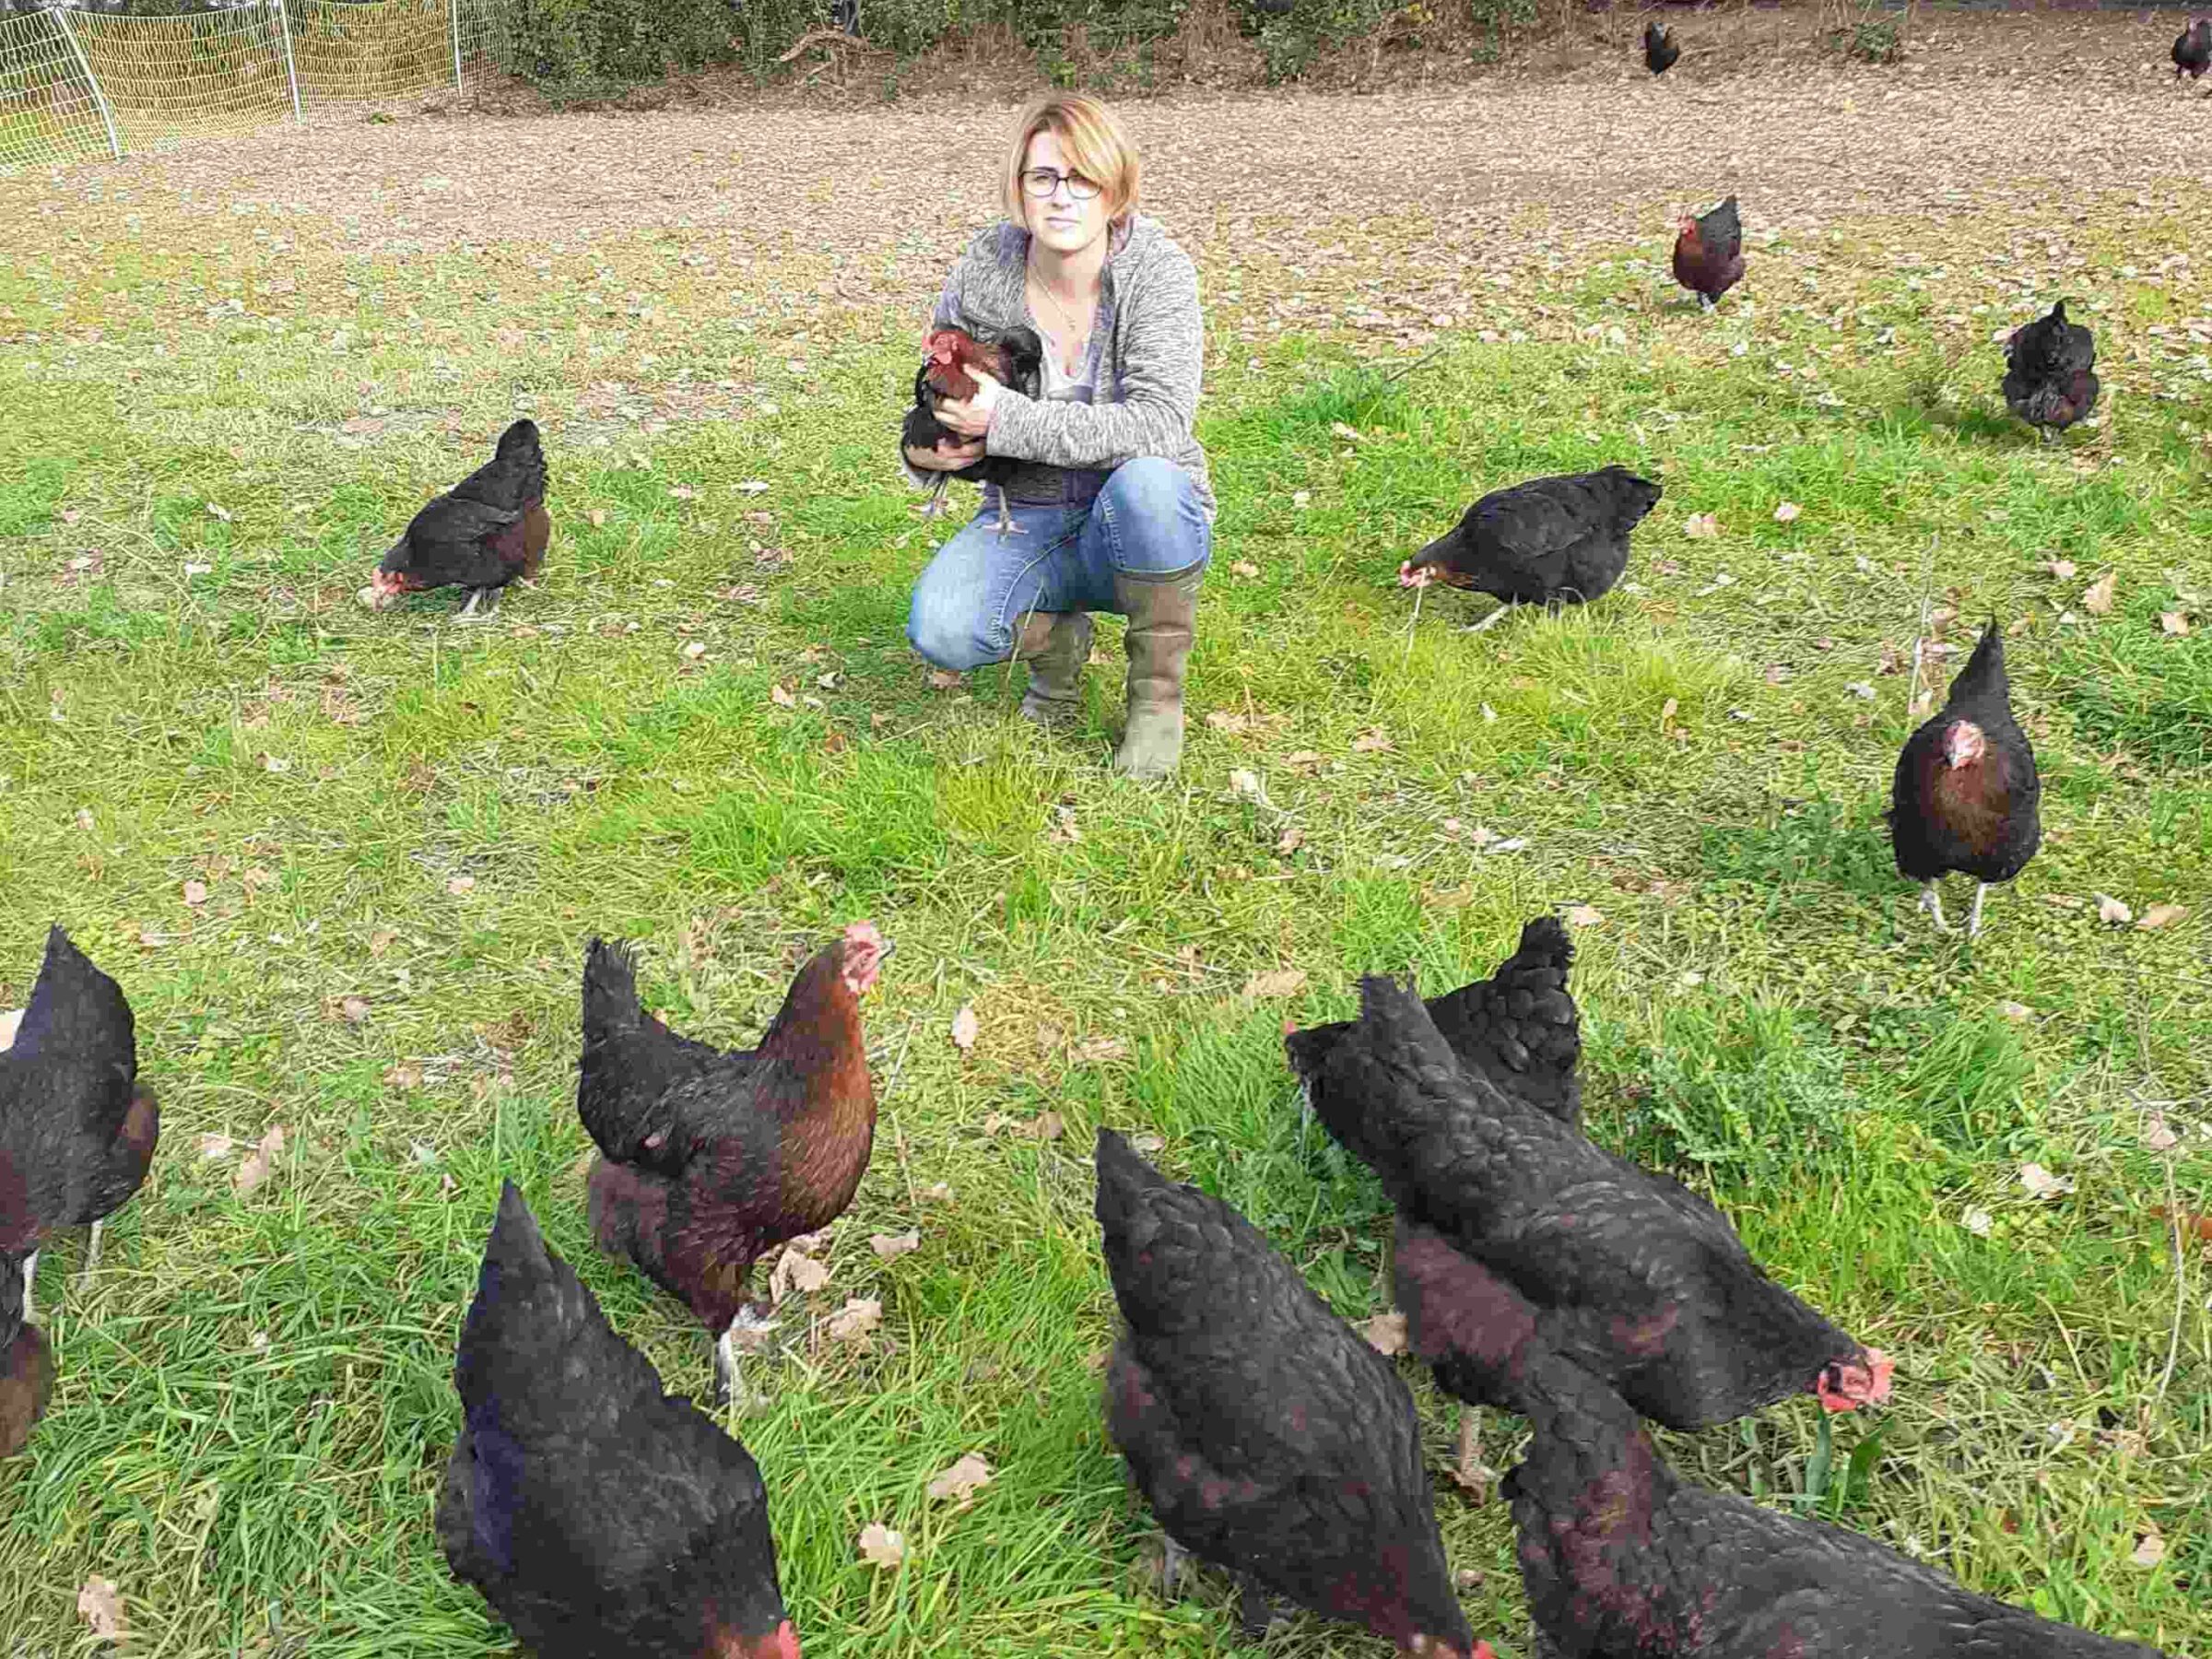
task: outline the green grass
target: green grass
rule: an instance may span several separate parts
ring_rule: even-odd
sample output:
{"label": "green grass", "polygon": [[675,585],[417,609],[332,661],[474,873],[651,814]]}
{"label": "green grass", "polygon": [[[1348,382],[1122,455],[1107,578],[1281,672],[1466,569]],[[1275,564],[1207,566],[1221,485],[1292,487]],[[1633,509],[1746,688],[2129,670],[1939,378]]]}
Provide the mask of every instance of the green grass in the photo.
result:
{"label": "green grass", "polygon": [[[20,1002],[53,917],[125,984],[165,1113],[162,1157],[82,1288],[76,1243],[47,1256],[39,1293],[64,1380],[29,1453],[0,1472],[0,1595],[19,1653],[77,1652],[75,1587],[95,1572],[120,1585],[145,1654],[503,1653],[503,1632],[438,1558],[429,1517],[455,1420],[450,1355],[502,1174],[675,1388],[705,1391],[708,1348],[670,1302],[589,1244],[571,1103],[580,951],[594,932],[641,939],[647,999],[697,1037],[749,1042],[799,957],[842,921],[871,915],[902,946],[868,1015],[888,1094],[877,1154],[810,1314],[878,1296],[885,1324],[865,1353],[785,1321],[797,1352],[756,1369],[775,1402],[741,1426],[772,1488],[785,1592],[810,1654],[1218,1654],[1239,1651],[1222,1583],[1163,1606],[1147,1577],[1153,1532],[1102,1438],[1093,1363],[1112,1332],[1085,1155],[1096,1124],[1150,1128],[1164,1163],[1241,1205],[1349,1317],[1379,1308],[1380,1189],[1297,1116],[1279,1023],[1342,1013],[1358,971],[1418,966],[1431,989],[1488,971],[1531,912],[1577,901],[1593,1133],[1712,1192],[1773,1271],[1900,1360],[1899,1401],[1881,1426],[1846,1418],[1821,1470],[1808,1402],[1670,1446],[1702,1479],[1841,1517],[1993,1593],[2178,1653],[2212,1654],[2212,1349],[2200,1253],[2179,1288],[2158,1206],[2211,1209],[2212,633],[2195,404],[2145,379],[2102,426],[2048,452],[2002,418],[1994,347],[1963,348],[1865,226],[1814,249],[1762,248],[1756,314],[1698,318],[1654,284],[1649,248],[1571,263],[1514,291],[1528,339],[1447,335],[1436,358],[1389,384],[1336,333],[1262,330],[1266,274],[1221,305],[1204,426],[1223,504],[1179,784],[1147,791],[1107,775],[1116,677],[1095,673],[1085,726],[1049,739],[1012,720],[1018,674],[934,688],[901,639],[906,592],[932,541],[888,471],[912,317],[868,305],[818,322],[798,378],[785,311],[827,267],[794,253],[740,297],[673,259],[680,236],[608,237],[558,265],[515,249],[345,259],[139,204],[149,222],[40,218],[0,282],[0,1006]],[[2048,843],[1971,944],[1933,936],[1892,868],[1878,814],[1910,714],[1882,649],[1910,655],[1931,547],[1952,647],[1990,610],[2012,619],[2015,697],[2042,757]],[[1595,606],[1460,634],[1489,602],[1430,593],[1415,629],[1394,565],[1486,488],[1618,459],[1665,481],[1624,588]],[[481,629],[454,627],[451,594],[371,616],[351,596],[412,506],[474,464],[519,407],[547,424],[558,535],[544,582]],[[1528,1649],[1503,1512],[1441,1500],[1474,1624],[1509,1658]],[[2132,347],[2122,251],[2082,233],[2106,354]],[[275,1177],[242,1197],[201,1138],[288,1134]],[[929,1477],[973,1450],[999,1474],[965,1513],[925,1499]],[[2156,932],[2099,924],[2094,894],[2192,912]],[[854,1535],[882,1519],[914,1550],[897,1574],[857,1563]],[[1302,1620],[1271,1653],[1381,1652]],[[1531,321],[1541,304],[1623,327],[1624,345]],[[1311,977],[1288,1000],[1241,996],[1251,975],[1293,965]],[[1441,1465],[1453,1418],[1409,1368]],[[912,1227],[923,1249],[883,1265],[867,1237]],[[2033,1161],[2074,1182],[2040,1203],[2017,1180]],[[2169,1161],[2143,1143],[2154,1110],[2185,1135]],[[1043,1143],[1004,1128],[1052,1110],[1067,1133]],[[2092,616],[2082,589],[2111,569],[2120,603]],[[963,1003],[982,1019],[971,1054],[947,1037]]]}

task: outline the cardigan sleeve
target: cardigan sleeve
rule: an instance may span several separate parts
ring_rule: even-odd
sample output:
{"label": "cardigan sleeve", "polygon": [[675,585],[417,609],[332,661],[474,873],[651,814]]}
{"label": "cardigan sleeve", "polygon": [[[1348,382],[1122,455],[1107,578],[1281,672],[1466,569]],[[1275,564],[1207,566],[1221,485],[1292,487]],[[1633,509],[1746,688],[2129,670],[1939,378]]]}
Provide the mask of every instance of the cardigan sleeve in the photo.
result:
{"label": "cardigan sleeve", "polygon": [[994,404],[987,441],[989,453],[1068,468],[1111,468],[1146,454],[1173,456],[1190,439],[1201,392],[1204,338],[1196,270],[1189,256],[1175,249],[1116,300],[1120,356],[1120,401],[1097,405],[1034,399],[1008,389]]}

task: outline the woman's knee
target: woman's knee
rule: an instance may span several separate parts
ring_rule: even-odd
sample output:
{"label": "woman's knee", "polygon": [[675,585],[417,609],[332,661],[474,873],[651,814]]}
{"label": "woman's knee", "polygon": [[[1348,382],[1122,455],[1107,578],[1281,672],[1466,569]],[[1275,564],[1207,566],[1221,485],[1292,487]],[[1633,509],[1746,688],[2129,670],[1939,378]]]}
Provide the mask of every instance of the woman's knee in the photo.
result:
{"label": "woman's knee", "polygon": [[1006,644],[994,639],[993,620],[956,594],[934,594],[926,582],[917,584],[912,596],[906,632],[910,642],[920,655],[938,668],[963,672],[1001,660],[1007,654]]}
{"label": "woman's knee", "polygon": [[1112,554],[1117,569],[1140,572],[1166,572],[1205,563],[1210,556],[1210,533],[1194,483],[1180,465],[1162,458],[1147,456],[1127,461],[1114,470],[1101,488],[1100,504],[1111,527]]}

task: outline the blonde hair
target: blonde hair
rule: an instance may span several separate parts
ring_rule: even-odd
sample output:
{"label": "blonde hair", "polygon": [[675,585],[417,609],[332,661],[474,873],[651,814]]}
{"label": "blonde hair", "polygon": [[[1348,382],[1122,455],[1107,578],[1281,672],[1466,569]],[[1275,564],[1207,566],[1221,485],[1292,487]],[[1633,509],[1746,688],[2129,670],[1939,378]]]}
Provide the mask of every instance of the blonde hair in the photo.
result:
{"label": "blonde hair", "polygon": [[1139,185],[1139,159],[1135,146],[1115,115],[1100,101],[1079,93],[1052,92],[1034,100],[1020,114],[1004,177],[1006,211],[1018,223],[1026,223],[1025,201],[1020,182],[1030,143],[1039,133],[1051,132],[1077,172],[1100,184],[1109,219],[1118,221],[1136,207]]}

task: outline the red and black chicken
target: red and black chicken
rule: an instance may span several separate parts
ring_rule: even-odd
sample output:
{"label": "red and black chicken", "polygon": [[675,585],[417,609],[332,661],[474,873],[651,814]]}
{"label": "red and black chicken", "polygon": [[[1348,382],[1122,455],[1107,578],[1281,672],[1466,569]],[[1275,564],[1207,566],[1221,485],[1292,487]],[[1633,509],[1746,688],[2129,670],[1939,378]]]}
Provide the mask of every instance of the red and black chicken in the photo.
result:
{"label": "red and black chicken", "polygon": [[447,1466],[434,1524],[454,1576],[477,1588],[539,1659],[800,1659],[800,1645],[781,1597],[765,1484],[748,1451],[687,1399],[667,1394],[653,1366],[618,1335],[568,1264],[550,1249],[512,1182],[506,1182],[456,1353],[453,1380],[465,1417]]}
{"label": "red and black chicken", "polygon": [[717,1393],[725,1402],[736,1394],[736,1322],[747,1310],[746,1281],[752,1262],[774,1246],[828,1225],[847,1208],[870,1160],[877,1111],[859,1006],[892,947],[871,923],[855,923],[802,968],[757,1049],[727,1053],[677,1035],[641,1008],[629,952],[595,938],[589,947],[583,982],[578,1113],[600,1152],[590,1171],[590,1218],[602,1250],[631,1260],[660,1286],[684,1300],[715,1339]]}
{"label": "red and black chicken", "polygon": [[1458,524],[1400,564],[1399,585],[1418,588],[1436,581],[1504,600],[1504,606],[1475,626],[1474,632],[1488,628],[1518,603],[1578,604],[1594,600],[1609,591],[1626,569],[1630,535],[1661,499],[1662,487],[1614,465],[1595,472],[1540,478],[1487,494],[1467,510]]}
{"label": "red and black chicken", "polygon": [[0,1053],[0,1456],[19,1449],[50,1394],[53,1373],[51,1351],[31,1321],[37,1254],[62,1228],[91,1226],[86,1274],[97,1266],[101,1221],[129,1200],[143,1182],[158,1143],[159,1113],[152,1089],[138,1077],[134,1015],[118,983],[88,961],[57,924],[49,933],[42,965],[9,1048]]}
{"label": "red and black chicken", "polygon": [[1392,1366],[1337,1316],[1242,1215],[1194,1186],[1169,1182],[1112,1130],[1099,1132],[1095,1209],[1117,1301],[1127,1326],[1108,1359],[1105,1405],[1109,1432],[1170,1538],[1169,1586],[1184,1550],[1236,1575],[1247,1636],[1264,1634],[1273,1596],[1365,1628],[1407,1653],[1440,1659],[1487,1659],[1458,1603],[1441,1546],[1413,1400]]}
{"label": "red and black chicken", "polygon": [[524,418],[512,423],[501,435],[493,459],[422,508],[378,565],[365,597],[379,609],[408,593],[460,584],[472,590],[459,619],[493,615],[500,592],[512,581],[536,576],[550,539],[550,520],[544,504],[548,475],[537,426]]}
{"label": "red and black chicken", "polygon": [[[924,359],[914,377],[913,404],[901,423],[901,449],[935,449],[940,442],[961,443],[967,440],[938,423],[936,407],[946,401],[963,402],[974,396],[977,387],[969,369],[979,368],[1002,384],[1031,397],[1041,395],[1043,345],[1034,330],[1010,329],[1000,341],[982,341],[959,330],[947,327],[932,330],[924,340]],[[934,517],[944,510],[944,493],[949,478],[999,487],[999,528],[1001,535],[1022,533],[1013,522],[1003,487],[1021,463],[1007,457],[987,455],[955,472],[936,472],[925,512]]]}
{"label": "red and black chicken", "polygon": [[2066,319],[2065,300],[2059,300],[2048,314],[2022,326],[2009,337],[2006,347],[2007,369],[2002,382],[2002,392],[2011,412],[2036,429],[2044,443],[2057,441],[2060,433],[2092,412],[2100,392],[2100,382],[2094,372],[2095,347],[2091,330]]}
{"label": "red and black chicken", "polygon": [[1944,708],[1912,733],[1896,762],[1889,822],[1900,875],[1923,883],[1923,907],[1930,910],[1938,931],[1947,931],[1936,883],[1949,871],[1971,875],[1978,882],[1967,926],[1969,938],[1979,933],[1987,886],[2013,879],[2040,848],[2040,781],[2031,745],[2011,712],[2002,635],[1993,617],[1966,665],[1953,681]]}
{"label": "red and black chicken", "polygon": [[1679,221],[1672,258],[1673,272],[1677,284],[1698,295],[1702,307],[1710,309],[1744,276],[1745,267],[1737,198],[1733,194],[1703,216],[1684,216]]}

